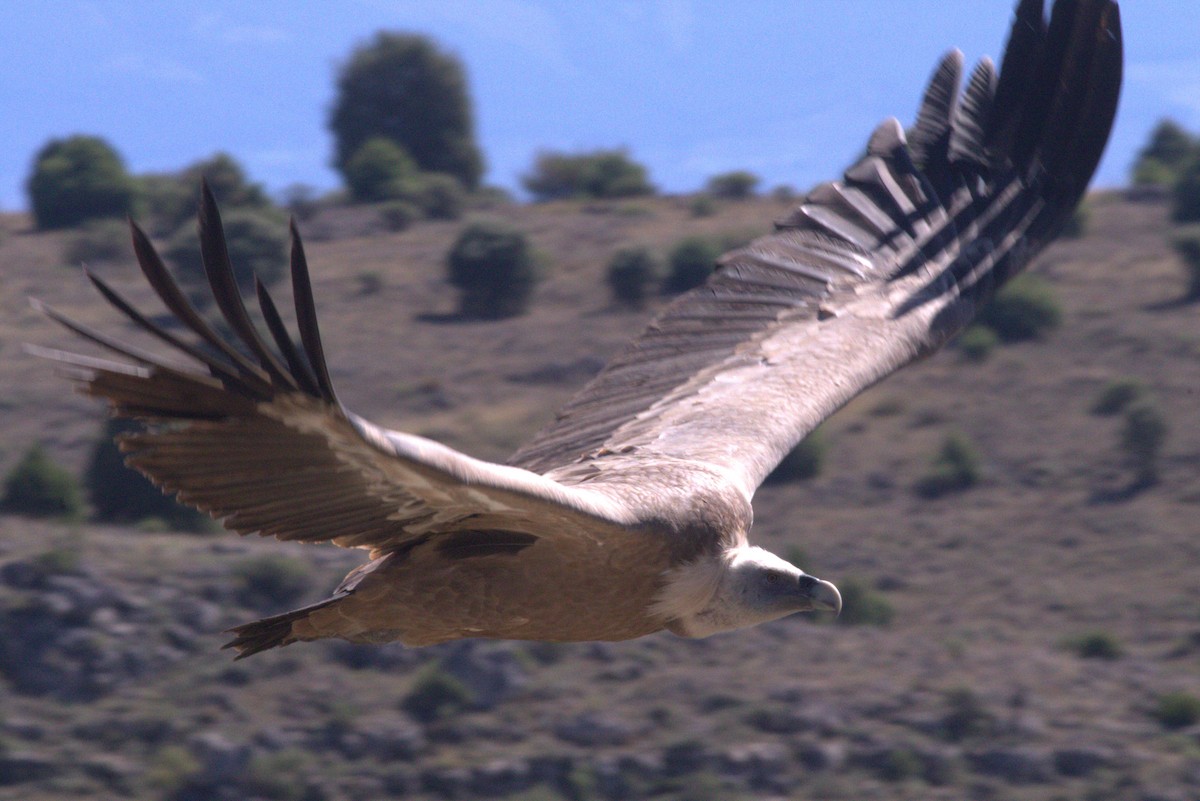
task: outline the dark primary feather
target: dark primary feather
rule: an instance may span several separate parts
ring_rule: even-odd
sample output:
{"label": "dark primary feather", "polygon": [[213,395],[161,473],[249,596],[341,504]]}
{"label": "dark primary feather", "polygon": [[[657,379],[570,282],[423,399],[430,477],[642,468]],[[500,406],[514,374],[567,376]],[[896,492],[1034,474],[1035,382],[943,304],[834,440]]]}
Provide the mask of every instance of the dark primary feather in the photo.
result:
{"label": "dark primary feather", "polygon": [[[1121,81],[1121,40],[1117,5],[1109,0],[1059,0],[1047,25],[1040,1],[1024,0],[1018,8],[999,78],[986,58],[974,70],[960,95],[961,57],[953,52],[938,65],[920,107],[911,145],[895,121],[882,125],[871,137],[866,156],[848,169],[841,181],[819,186],[773,233],[721,258],[713,280],[674,302],[544,428],[510,458],[510,463],[538,472],[555,470],[576,461],[633,447],[669,454],[720,455],[683,431],[688,427],[708,435],[720,425],[698,426],[699,415],[723,419],[730,438],[742,437],[749,479],[761,479],[798,439],[853,394],[915,356],[937,347],[965,325],[977,307],[1057,234],[1086,189],[1111,128]],[[810,397],[804,425],[748,421],[746,412],[781,403],[780,389],[745,383],[722,397],[717,382],[765,356],[761,345],[780,335],[813,352],[812,370],[828,361],[819,345],[862,335],[836,319],[867,294],[887,295],[889,288],[906,292],[892,307],[895,340],[910,339],[911,348],[879,349],[877,363],[854,366],[848,391]],[[931,307],[938,311],[930,326],[906,326],[905,315]],[[695,416],[680,411],[691,404]]]}
{"label": "dark primary feather", "polygon": [[510,461],[511,467],[485,464],[418,437],[382,430],[341,407],[329,376],[303,246],[293,224],[291,267],[298,345],[265,287],[255,284],[264,335],[240,296],[212,193],[204,186],[200,214],[201,251],[213,298],[232,335],[224,337],[192,306],[140,228],[132,227],[137,263],[166,308],[197,338],[195,344],[154,323],[103,280],[89,276],[103,296],[130,320],[191,361],[186,366],[124,343],[46,308],[50,317],[137,366],[59,352],[43,353],[71,367],[87,392],[109,399],[115,414],[141,419],[148,429],[123,439],[129,460],[168,492],[220,518],[237,531],[389,551],[428,537],[475,532],[446,540],[446,554],[520,551],[529,537],[621,535],[669,512],[683,530],[703,476],[722,475],[746,500],[781,456],[837,407],[881,377],[942,343],[965,324],[977,306],[1053,237],[1082,195],[1108,137],[1120,84],[1121,46],[1116,4],[1108,0],[1059,0],[1047,25],[1038,1],[1021,2],[1000,75],[983,60],[960,93],[961,56],[953,52],[939,63],[919,108],[911,146],[897,121],[885,121],[870,137],[865,155],[837,181],[817,186],[772,234],[723,256],[711,281],[674,302]]}

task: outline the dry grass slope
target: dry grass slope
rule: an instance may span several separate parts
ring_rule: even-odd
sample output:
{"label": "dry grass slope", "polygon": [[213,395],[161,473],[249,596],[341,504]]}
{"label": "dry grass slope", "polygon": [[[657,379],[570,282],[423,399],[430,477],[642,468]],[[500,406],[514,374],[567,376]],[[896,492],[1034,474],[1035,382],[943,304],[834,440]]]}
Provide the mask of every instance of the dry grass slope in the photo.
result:
{"label": "dry grass slope", "polygon": [[[356,557],[327,548],[282,548],[273,542],[171,535],[0,517],[0,633],[27,632],[31,620],[55,635],[31,652],[61,682],[42,694],[21,693],[11,645],[0,645],[0,800],[78,796],[326,798],[407,797],[616,798],[1193,798],[1200,794],[1200,730],[1165,727],[1155,716],[1163,695],[1200,692],[1200,595],[1197,591],[1200,427],[1194,424],[1200,375],[1200,320],[1194,306],[1172,304],[1186,284],[1169,244],[1165,207],[1093,196],[1089,235],[1053,246],[1032,268],[1050,283],[1064,308],[1064,324],[1045,341],[1001,347],[979,364],[951,350],[900,373],[854,402],[827,424],[825,468],[816,480],[763,488],[757,503],[755,536],[777,552],[801,549],[815,573],[836,580],[850,577],[883,594],[895,610],[889,626],[822,626],[798,617],[700,642],[660,636],[614,645],[471,644],[423,651],[318,644],[290,648],[230,666],[218,631],[253,614],[239,605],[238,578],[249,559],[279,551],[313,565],[319,596]],[[482,457],[499,458],[535,429],[649,314],[611,306],[602,271],[615,249],[642,244],[662,253],[681,236],[762,230],[784,207],[767,200],[721,205],[715,215],[695,219],[685,199],[648,199],[596,207],[564,202],[492,212],[528,232],[550,267],[526,317],[488,323],[438,323],[456,307],[441,260],[459,224],[425,222],[401,233],[371,233],[364,211],[330,212],[309,252],[335,380],[347,405],[380,423],[434,435]],[[35,295],[88,323],[121,327],[73,268],[60,264],[65,235],[30,233],[21,218],[7,217],[0,238],[0,470],[7,470],[35,439],[76,470],[100,427],[100,411],[20,349],[22,341],[64,347],[69,339],[29,309],[24,298]],[[1088,413],[1103,388],[1127,377],[1147,387],[1170,425],[1158,485],[1125,497],[1116,492],[1129,478],[1118,449],[1119,419]],[[949,431],[963,432],[983,456],[983,481],[965,492],[925,501],[910,490]],[[403,710],[431,685],[454,697],[421,722]],[[1120,648],[1115,659],[1084,658],[1074,643],[1101,634]],[[49,578],[29,580],[27,561],[54,548]],[[90,669],[90,701],[61,697]],[[132,266],[117,265],[107,274],[121,286],[137,284]],[[378,275],[364,294],[360,275]]]}

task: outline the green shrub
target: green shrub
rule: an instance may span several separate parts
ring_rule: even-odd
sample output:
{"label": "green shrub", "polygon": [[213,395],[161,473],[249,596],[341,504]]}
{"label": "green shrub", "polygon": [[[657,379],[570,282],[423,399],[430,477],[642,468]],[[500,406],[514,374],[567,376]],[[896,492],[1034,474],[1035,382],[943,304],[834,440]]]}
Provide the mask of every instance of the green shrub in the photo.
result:
{"label": "green shrub", "polygon": [[466,685],[447,673],[435,664],[426,669],[416,680],[411,691],[401,702],[401,708],[421,723],[428,723],[451,716],[470,706],[473,702],[472,695]]}
{"label": "green shrub", "polygon": [[128,173],[121,156],[100,137],[77,135],[64,139],[53,139],[46,143],[35,156],[33,169],[26,184],[30,205],[37,227],[44,230],[71,227],[91,219],[124,216],[131,211],[134,195],[134,181]]}
{"label": "green shrub", "polygon": [[381,273],[377,271],[365,271],[360,273],[356,276],[359,286],[359,290],[360,294],[367,296],[375,295],[382,291],[385,285],[384,279]]}
{"label": "green shrub", "polygon": [[606,281],[616,301],[637,308],[641,307],[659,279],[660,269],[658,261],[647,248],[628,248],[617,251],[610,260],[606,270]]}
{"label": "green shrub", "polygon": [[796,447],[791,450],[767,477],[764,483],[775,484],[811,479],[819,475],[827,452],[827,441],[819,427],[806,436]]}
{"label": "green shrub", "polygon": [[672,294],[681,293],[703,284],[713,272],[716,260],[720,255],[720,250],[711,240],[701,237],[686,237],[675,244],[668,257],[669,271],[664,287],[665,291]]}
{"label": "green shrub", "polygon": [[1136,162],[1131,175],[1132,185],[1139,188],[1154,187],[1161,187],[1167,189],[1173,186],[1178,177],[1178,172],[1170,167],[1154,159],[1143,159]]}
{"label": "green shrub", "polygon": [[929,470],[916,481],[912,489],[922,498],[935,499],[951,493],[964,490],[978,483],[981,477],[980,458],[973,444],[961,433],[952,433],[946,437]]}
{"label": "green shrub", "polygon": [[1064,224],[1059,235],[1066,239],[1079,239],[1086,235],[1091,217],[1091,206],[1086,200],[1080,202]]}
{"label": "green shrub", "polygon": [[[1169,187],[1182,171],[1196,157],[1198,142],[1174,120],[1163,118],[1157,123],[1146,143],[1139,152],[1132,171],[1134,185],[1144,185],[1149,182]],[[1143,180],[1156,171],[1162,177],[1158,180],[1151,181]]]}
{"label": "green shrub", "polygon": [[980,313],[978,322],[991,327],[1003,342],[1008,343],[1031,339],[1039,339],[1059,325],[1062,317],[1061,309],[1048,282],[1033,275],[1025,274],[1017,277],[1007,284]]}
{"label": "green shrub", "polygon": [[[273,213],[245,208],[235,208],[221,215],[228,252],[239,288],[245,293],[253,292],[255,275],[268,286],[278,281],[284,274],[287,263],[288,241],[282,221]],[[202,305],[208,301],[207,282],[197,234],[190,225],[180,230],[170,241],[164,251],[164,257],[175,265],[179,278],[185,289],[194,290],[191,294]]]}
{"label": "green shrub", "polygon": [[464,317],[478,319],[499,319],[519,315],[526,310],[538,276],[533,252],[525,235],[518,230],[494,222],[477,222],[466,227],[458,237],[447,256],[450,284],[461,290],[460,311]]}
{"label": "green shrub", "polygon": [[747,199],[754,196],[760,180],[758,176],[748,171],[739,170],[720,174],[712,177],[707,182],[706,191],[714,197],[735,200]]}
{"label": "green shrub", "polygon": [[1125,651],[1115,636],[1107,632],[1093,630],[1069,641],[1068,645],[1079,657],[1089,659],[1114,660],[1120,658]]}
{"label": "green shrub", "polygon": [[1180,223],[1187,223],[1200,221],[1200,158],[1195,158],[1181,172],[1172,189],[1171,208],[1171,217],[1173,221]]}
{"label": "green shrub", "polygon": [[708,195],[701,194],[693,197],[689,204],[689,211],[692,216],[697,218],[713,216],[717,211],[718,206],[714,198]]}
{"label": "green shrub", "polygon": [[412,200],[401,199],[387,202],[379,206],[379,216],[385,228],[392,232],[400,232],[406,230],[414,223],[423,218],[423,212]]}
{"label": "green shrub", "polygon": [[430,38],[416,34],[379,31],[372,39],[358,46],[337,74],[337,94],[328,122],[335,139],[335,164],[345,177],[348,163],[368,140],[383,137],[404,150],[421,171],[448,173],[469,189],[475,189],[483,172],[483,159],[475,140],[473,113],[464,69],[459,59],[441,50]]}
{"label": "green shrub", "polygon": [[264,613],[274,612],[294,605],[307,594],[313,578],[311,568],[307,563],[291,557],[280,555],[264,555],[245,559],[232,567],[235,595],[239,603]]}
{"label": "green shrub", "polygon": [[360,202],[376,202],[403,197],[409,197],[415,193],[418,185],[418,175],[416,165],[404,149],[393,141],[383,137],[375,137],[364,143],[344,164],[343,173],[346,184],[352,198]]}
{"label": "green shrub", "polygon": [[414,194],[414,201],[427,218],[441,220],[457,220],[462,216],[466,201],[466,194],[460,182],[452,175],[433,173],[427,173],[420,176]]}
{"label": "green shrub", "polygon": [[114,439],[123,434],[139,430],[139,426],[132,421],[113,418],[108,420],[94,446],[84,474],[83,482],[92,504],[94,519],[104,522],[123,523],[141,523],[147,527],[151,521],[159,521],[167,527],[193,532],[208,532],[215,527],[214,521],[206,515],[192,508],[184,506],[164,494],[141,474],[125,465],[124,459]]}
{"label": "green shrub", "polygon": [[617,198],[653,194],[654,188],[648,181],[645,167],[633,161],[624,149],[615,149],[572,154],[544,150],[536,155],[532,171],[521,178],[522,185],[539,201],[575,198]]}
{"label": "green shrub", "polygon": [[122,263],[129,263],[133,261],[133,255],[130,229],[126,222],[113,219],[102,219],[86,222],[68,243],[64,253],[64,259],[68,265],[82,265],[93,266],[103,262]]}
{"label": "green shrub", "polygon": [[81,517],[83,507],[79,487],[74,477],[51,460],[39,443],[34,443],[5,479],[3,497],[0,501],[0,508],[8,512],[33,517],[65,517],[71,519]]}
{"label": "green shrub", "polygon": [[993,329],[985,325],[976,324],[968,327],[959,337],[957,341],[957,346],[964,358],[973,363],[981,363],[989,357],[999,342],[999,338]]}
{"label": "green shrub", "polygon": [[1172,243],[1184,266],[1187,283],[1184,300],[1191,302],[1200,299],[1200,226],[1191,226],[1185,229],[1174,238]]}
{"label": "green shrub", "polygon": [[1140,380],[1133,378],[1123,378],[1112,381],[1102,389],[1090,408],[1090,412],[1095,415],[1106,416],[1114,415],[1122,412],[1134,402],[1145,396],[1146,392],[1145,386]]}
{"label": "green shrub", "polygon": [[894,616],[894,609],[886,596],[870,587],[859,579],[850,578],[839,584],[843,604],[841,613],[837,619],[839,625],[858,625],[889,626]]}
{"label": "green shrub", "polygon": [[1134,480],[1135,486],[1143,487],[1156,483],[1158,476],[1158,458],[1168,430],[1166,422],[1158,408],[1150,401],[1144,400],[1131,405],[1126,411],[1121,434],[1120,445],[1134,471],[1135,476]]}
{"label": "green shrub", "polygon": [[952,742],[958,742],[969,738],[987,734],[994,728],[995,718],[986,709],[982,702],[970,688],[960,687],[948,691],[944,697],[945,711],[941,719],[941,729],[943,737]]}
{"label": "green shrub", "polygon": [[175,234],[185,227],[189,231],[194,230],[199,204],[199,189],[202,181],[207,183],[225,216],[235,208],[250,209],[266,212],[274,208],[262,185],[249,181],[244,169],[238,161],[227,153],[219,152],[212,156],[193,163],[176,173],[146,174],[137,179],[137,217],[152,235],[163,237]]}
{"label": "green shrub", "polygon": [[1177,691],[1164,694],[1159,697],[1152,716],[1165,728],[1172,729],[1186,728],[1200,722],[1200,697],[1181,691]]}
{"label": "green shrub", "polygon": [[306,786],[304,769],[311,761],[309,754],[297,748],[291,748],[269,753],[254,755],[239,778],[240,788],[248,797],[266,799],[273,801],[303,801],[306,797]]}

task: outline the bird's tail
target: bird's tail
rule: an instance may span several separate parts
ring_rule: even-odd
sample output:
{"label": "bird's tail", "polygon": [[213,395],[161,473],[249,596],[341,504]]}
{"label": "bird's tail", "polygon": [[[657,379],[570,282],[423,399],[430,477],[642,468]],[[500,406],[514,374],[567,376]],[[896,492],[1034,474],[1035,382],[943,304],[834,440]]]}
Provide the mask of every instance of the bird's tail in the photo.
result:
{"label": "bird's tail", "polygon": [[310,638],[297,636],[294,632],[294,624],[307,618],[313,613],[331,606],[347,598],[348,593],[339,593],[329,598],[304,607],[237,626],[226,631],[235,635],[233,639],[223,645],[224,649],[237,649],[236,661],[268,649],[285,646],[297,641]]}

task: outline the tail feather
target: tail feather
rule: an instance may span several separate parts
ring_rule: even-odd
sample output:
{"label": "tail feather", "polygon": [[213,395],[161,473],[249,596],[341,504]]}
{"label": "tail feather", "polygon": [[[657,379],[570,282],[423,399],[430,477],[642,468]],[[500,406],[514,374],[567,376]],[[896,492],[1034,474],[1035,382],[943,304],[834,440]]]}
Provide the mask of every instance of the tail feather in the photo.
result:
{"label": "tail feather", "polygon": [[328,607],[346,598],[350,593],[339,593],[329,598],[307,606],[231,628],[227,632],[235,635],[233,639],[223,645],[223,649],[236,649],[238,653],[234,660],[239,660],[263,651],[288,645],[301,639],[293,634],[293,625],[297,622],[305,619],[314,612]]}

